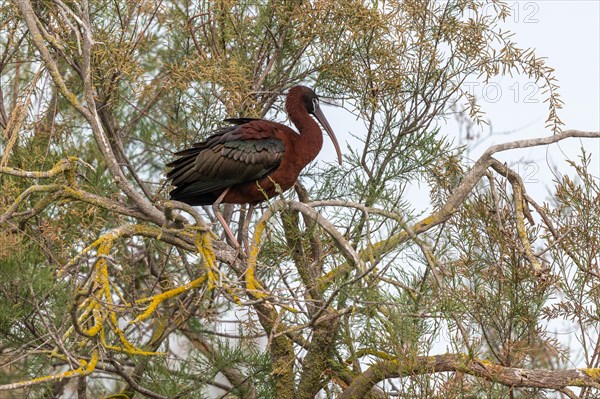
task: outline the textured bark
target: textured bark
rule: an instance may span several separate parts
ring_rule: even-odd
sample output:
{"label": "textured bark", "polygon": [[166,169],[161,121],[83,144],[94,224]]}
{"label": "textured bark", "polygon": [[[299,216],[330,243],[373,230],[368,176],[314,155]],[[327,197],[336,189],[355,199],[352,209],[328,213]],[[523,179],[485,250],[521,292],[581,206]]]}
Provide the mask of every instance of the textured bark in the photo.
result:
{"label": "textured bark", "polygon": [[325,380],[322,376],[325,370],[328,366],[339,325],[339,321],[332,311],[326,312],[326,316],[321,318],[321,322],[316,325],[313,331],[313,338],[309,349],[304,359],[303,370],[298,387],[297,399],[313,399],[323,387]]}
{"label": "textured bark", "polygon": [[283,334],[281,336],[274,338],[271,343],[271,348],[272,374],[275,381],[275,390],[277,398],[286,399],[295,399],[294,380],[294,375],[293,371],[294,367],[295,359],[293,348],[290,341]]}
{"label": "textured bark", "polygon": [[559,390],[569,386],[588,387],[600,388],[600,369],[543,370],[506,367],[486,361],[471,358],[463,354],[447,354],[435,356],[422,356],[404,364],[397,359],[378,362],[374,364],[359,376],[355,378],[353,382],[338,399],[354,399],[363,398],[374,385],[386,379],[441,372],[459,372],[467,374],[510,387],[522,387],[539,388]]}

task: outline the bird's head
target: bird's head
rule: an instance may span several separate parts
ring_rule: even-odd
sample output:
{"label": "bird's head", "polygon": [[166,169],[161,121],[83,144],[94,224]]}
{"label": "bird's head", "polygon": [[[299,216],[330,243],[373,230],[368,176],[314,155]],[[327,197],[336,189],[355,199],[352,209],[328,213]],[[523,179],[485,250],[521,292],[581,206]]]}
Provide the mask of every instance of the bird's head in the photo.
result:
{"label": "bird's head", "polygon": [[288,100],[295,100],[300,102],[307,112],[315,117],[323,127],[332,141],[334,145],[338,159],[339,164],[342,165],[342,157],[340,148],[334,132],[321,110],[319,103],[319,98],[313,90],[305,86],[299,85],[291,88],[288,95]]}

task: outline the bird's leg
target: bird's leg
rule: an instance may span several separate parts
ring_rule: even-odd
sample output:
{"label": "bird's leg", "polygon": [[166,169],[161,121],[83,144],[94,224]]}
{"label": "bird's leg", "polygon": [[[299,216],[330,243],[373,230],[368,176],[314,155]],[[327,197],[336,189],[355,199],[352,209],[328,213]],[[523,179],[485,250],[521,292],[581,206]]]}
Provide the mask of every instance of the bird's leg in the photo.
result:
{"label": "bird's leg", "polygon": [[243,245],[243,226],[245,223],[246,218],[247,214],[247,206],[248,205],[244,204],[240,206],[240,215],[238,221],[238,229],[236,233],[237,238],[238,242],[242,242]]}
{"label": "bird's leg", "polygon": [[249,256],[248,230],[254,208],[254,204],[249,204],[246,216],[244,220],[241,232],[241,239],[246,252],[246,255]]}
{"label": "bird's leg", "polygon": [[212,206],[215,216],[219,221],[224,229],[227,238],[230,245],[234,246],[236,248],[240,248],[240,245],[234,235],[230,229],[228,224],[225,220],[219,208],[219,206],[227,193],[228,193],[229,189],[228,187],[217,199]]}

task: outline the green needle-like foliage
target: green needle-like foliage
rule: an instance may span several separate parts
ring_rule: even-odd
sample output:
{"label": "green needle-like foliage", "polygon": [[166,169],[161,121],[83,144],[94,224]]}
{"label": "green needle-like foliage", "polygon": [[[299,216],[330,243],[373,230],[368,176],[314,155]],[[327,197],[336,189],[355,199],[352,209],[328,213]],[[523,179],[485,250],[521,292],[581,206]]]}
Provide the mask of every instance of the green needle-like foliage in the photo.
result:
{"label": "green needle-like foliage", "polygon": [[[575,137],[598,144],[600,133],[564,130],[559,115],[562,104],[554,71],[533,49],[520,48],[502,24],[512,10],[501,0],[398,1],[326,0],[110,1],[0,0],[0,397],[215,398],[535,398],[553,394],[592,399],[600,382],[597,353],[600,189],[586,152],[556,181],[547,204],[532,199],[522,173],[495,159],[498,152],[528,147],[541,160],[544,146]],[[228,205],[223,212],[242,246],[228,246],[210,210],[169,202],[165,167],[175,152],[207,137],[228,117],[264,118],[285,123],[284,94],[297,83],[313,87],[323,102],[344,108],[323,107],[343,145],[344,165],[318,161],[305,169],[295,188],[253,209]],[[516,75],[537,82],[548,106],[546,137],[491,147],[476,161],[466,159],[467,148],[454,143],[446,121],[457,113],[471,124],[485,123],[485,109],[470,92],[469,83]],[[560,344],[552,333],[558,323],[573,345]]]}

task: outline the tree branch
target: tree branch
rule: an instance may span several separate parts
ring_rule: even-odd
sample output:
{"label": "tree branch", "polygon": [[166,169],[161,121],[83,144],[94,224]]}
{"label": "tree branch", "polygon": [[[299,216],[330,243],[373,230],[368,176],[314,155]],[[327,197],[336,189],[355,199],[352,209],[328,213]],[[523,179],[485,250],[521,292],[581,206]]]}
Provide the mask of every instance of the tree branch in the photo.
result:
{"label": "tree branch", "polygon": [[376,384],[386,379],[407,377],[425,374],[445,372],[457,372],[467,374],[510,387],[525,387],[561,390],[569,386],[600,388],[600,369],[581,369],[559,370],[530,369],[507,367],[492,363],[484,360],[474,359],[464,354],[446,354],[434,356],[419,356],[415,358],[386,360],[375,363],[353,381],[346,391],[338,399],[360,399]]}
{"label": "tree branch", "polygon": [[[452,193],[444,205],[430,215],[411,226],[412,231],[418,235],[446,221],[456,212],[475,186],[486,173],[492,162],[492,154],[517,148],[524,148],[552,144],[568,138],[600,138],[600,132],[587,132],[575,130],[567,130],[560,133],[546,137],[515,141],[496,145],[488,148],[476,162],[464,178],[462,182]],[[401,232],[376,243],[364,250],[360,251],[358,255],[361,261],[366,262],[371,258],[381,256],[408,240],[411,236],[405,231]],[[341,266],[337,273],[347,272],[352,269],[352,265],[346,264]]]}
{"label": "tree branch", "polygon": [[84,2],[83,28],[85,31],[83,37],[83,61],[84,89],[85,99],[88,107],[85,107],[67,87],[47,47],[43,41],[43,37],[37,26],[38,20],[29,0],[18,0],[17,3],[26,24],[31,33],[32,38],[55,84],[66,99],[89,123],[103,157],[116,184],[141,211],[151,217],[156,224],[163,224],[165,220],[163,213],[155,207],[129,183],[119,166],[101,124],[95,104],[93,83],[91,77],[91,48],[93,44],[91,28],[87,11],[87,2]]}

